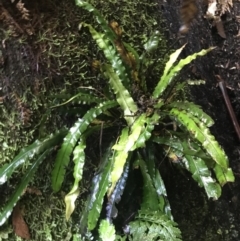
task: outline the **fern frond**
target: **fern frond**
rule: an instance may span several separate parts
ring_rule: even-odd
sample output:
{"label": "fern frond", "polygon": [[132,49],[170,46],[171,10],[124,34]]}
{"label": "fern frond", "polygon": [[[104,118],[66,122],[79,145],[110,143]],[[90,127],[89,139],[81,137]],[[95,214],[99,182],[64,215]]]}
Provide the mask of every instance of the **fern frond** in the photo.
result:
{"label": "fern frond", "polygon": [[134,102],[128,91],[124,86],[118,76],[109,65],[105,65],[104,67],[106,76],[109,78],[109,82],[116,95],[117,99],[118,102],[120,106],[124,113],[124,116],[128,124],[130,125],[134,122],[135,118],[134,116],[138,109],[137,105]]}
{"label": "fern frond", "polygon": [[152,181],[152,177],[149,174],[149,172],[145,162],[142,158],[140,154],[138,152],[138,158],[137,160],[139,164],[143,178],[144,185],[143,186],[143,198],[141,206],[142,211],[143,210],[160,211],[160,209],[161,205],[160,205],[157,193]]}
{"label": "fern frond", "polygon": [[115,47],[110,41],[111,37],[106,34],[108,33],[103,34],[99,33],[89,24],[84,24],[84,26],[88,27],[90,32],[91,33],[93,38],[96,42],[101,50],[103,50],[105,56],[110,63],[115,72],[121,80],[125,86],[129,86],[130,81],[128,76],[129,74],[126,69],[120,56]]}
{"label": "fern frond", "polygon": [[179,72],[183,67],[191,62],[199,56],[203,56],[207,54],[209,52],[215,48],[204,49],[199,52],[196,53],[189,56],[184,59],[181,59],[176,66],[173,67],[173,63],[174,63],[184,47],[183,45],[183,47],[174,52],[170,57],[170,59],[167,63],[163,74],[155,89],[154,88],[153,97],[155,99],[159,98],[172,81],[173,79]]}
{"label": "fern frond", "polygon": [[[54,108],[59,107],[65,105],[69,103],[74,104],[83,104],[100,103],[104,101],[104,100],[100,98],[96,97],[91,94],[81,93],[83,92],[78,92],[77,94],[68,98],[68,100],[62,103],[57,105],[51,106],[51,108]],[[67,97],[66,95],[65,98]]]}
{"label": "fern frond", "polygon": [[159,114],[155,113],[150,117],[147,117],[145,121],[145,126],[141,134],[135,144],[133,148],[134,149],[140,148],[145,146],[146,141],[151,138],[154,127],[158,122],[160,118]]}
{"label": "fern frond", "polygon": [[85,153],[84,151],[86,147],[86,141],[84,136],[83,135],[80,139],[78,144],[75,148],[73,152],[74,157],[73,158],[73,162],[75,163],[74,168],[74,173],[73,171],[74,180],[75,178],[74,184],[70,192],[65,196],[66,212],[66,220],[70,220],[69,219],[75,208],[75,202],[79,194],[79,182],[81,181],[83,172],[83,169],[85,161]]}
{"label": "fern frond", "polygon": [[214,123],[213,119],[201,109],[201,107],[191,102],[185,101],[180,101],[178,102],[172,102],[171,104],[167,105],[167,107],[174,108],[176,108],[180,110],[184,110],[194,116],[202,122],[208,127],[211,127]]}
{"label": "fern frond", "polygon": [[106,220],[102,220],[99,227],[99,235],[101,239],[101,241],[115,241],[116,236],[115,231],[116,233],[114,225],[110,223],[110,222]]}
{"label": "fern frond", "polygon": [[131,222],[130,223],[130,231],[131,237],[130,235],[129,240],[134,241],[144,240],[147,241],[157,240],[168,241],[181,241],[182,239],[180,230],[177,228],[177,224],[173,221],[168,218],[169,217],[160,212],[153,212],[145,210],[140,210],[138,216],[137,216],[135,221]]}
{"label": "fern frond", "polygon": [[170,217],[172,220],[173,218],[171,213],[171,209],[167,196],[166,188],[159,171],[157,167],[156,169],[156,164],[155,149],[153,143],[150,142],[146,147],[146,156],[144,156],[146,167],[147,165],[147,170],[152,180],[153,185],[158,196],[159,206],[160,206],[160,210]]}
{"label": "fern frond", "polygon": [[52,147],[61,143],[64,137],[67,133],[67,130],[62,130],[57,133],[53,135],[51,135],[44,140],[42,141],[37,140],[32,144],[27,147],[22,149],[19,154],[15,157],[11,163],[7,164],[4,165],[0,170],[0,185],[5,183],[10,177],[15,170],[17,168],[22,165],[30,159],[40,154],[44,151]]}
{"label": "fern frond", "polygon": [[106,101],[91,109],[82,117],[84,118],[79,119],[69,131],[67,135],[64,139],[63,143],[57,155],[53,171],[52,172],[52,187],[55,192],[59,191],[61,187],[65,174],[66,170],[64,169],[67,167],[70,160],[70,156],[77,142],[81,136],[88,127],[91,122],[99,115],[103,113],[105,111],[116,106],[117,106],[117,102],[113,101]]}
{"label": "fern frond", "polygon": [[77,6],[81,7],[89,12],[93,14],[93,15],[96,19],[102,29],[106,34],[110,40],[111,40],[113,44],[117,37],[113,30],[110,28],[108,23],[103,17],[97,9],[95,8],[89,3],[85,1],[80,0],[76,0],[75,2]]}
{"label": "fern frond", "polygon": [[185,164],[186,169],[192,173],[192,176],[194,180],[198,183],[200,187],[204,187],[206,194],[207,194],[208,198],[212,198],[216,200],[220,197],[221,193],[221,188],[219,184],[211,177],[211,172],[205,163],[201,158],[187,155],[185,155],[185,159],[183,159],[183,163]]}
{"label": "fern frond", "polygon": [[[108,197],[112,193],[114,189],[116,184],[121,176],[123,172],[123,168],[125,164],[129,154],[129,152],[134,150],[135,143],[136,143],[139,137],[142,133],[144,129],[144,124],[146,120],[146,115],[142,114],[133,124],[131,127],[132,128],[126,127],[123,129],[120,137],[118,143],[113,146],[113,149],[116,150],[116,156],[114,162],[114,167],[111,174],[111,184],[112,184],[108,191]],[[129,130],[130,129],[130,134],[128,134]]]}
{"label": "fern frond", "polygon": [[235,177],[234,176],[231,168],[229,168],[225,169],[220,166],[221,165],[216,164],[214,168],[215,176],[216,174],[217,179],[221,186],[225,185],[228,182],[233,182],[235,181]]}
{"label": "fern frond", "polygon": [[179,111],[178,109],[174,108],[170,111],[170,115],[171,115],[178,120],[177,121],[181,123],[184,127],[185,126],[192,136],[200,142],[205,150],[206,150],[216,163],[217,163],[225,170],[227,170],[229,161],[225,153],[213,136],[210,133],[209,129],[201,122],[199,120],[197,124],[194,120],[194,118],[191,114],[184,111]]}
{"label": "fern frond", "polygon": [[100,164],[99,169],[97,173],[93,179],[92,184],[92,190],[90,195],[86,203],[86,206],[81,216],[80,224],[81,228],[81,230],[85,230],[87,228],[88,230],[92,230],[95,228],[99,218],[102,208],[103,200],[108,188],[110,181],[110,174],[112,169],[114,156],[114,152],[111,151],[112,145],[111,143],[109,147],[103,157],[102,163]]}
{"label": "fern frond", "polygon": [[122,175],[117,183],[115,188],[113,192],[108,199],[108,202],[106,208],[106,214],[107,220],[112,220],[112,218],[116,218],[118,214],[118,211],[115,205],[119,203],[125,187],[129,172],[129,162],[127,162],[124,168],[123,174]]}
{"label": "fern frond", "polygon": [[0,213],[0,226],[2,226],[6,221],[9,216],[10,216],[13,209],[19,199],[23,193],[28,184],[32,178],[34,174],[39,166],[49,153],[51,149],[48,149],[39,156],[28,169],[24,175],[24,177],[22,178],[20,183],[12,195],[9,199],[8,203],[2,209]]}

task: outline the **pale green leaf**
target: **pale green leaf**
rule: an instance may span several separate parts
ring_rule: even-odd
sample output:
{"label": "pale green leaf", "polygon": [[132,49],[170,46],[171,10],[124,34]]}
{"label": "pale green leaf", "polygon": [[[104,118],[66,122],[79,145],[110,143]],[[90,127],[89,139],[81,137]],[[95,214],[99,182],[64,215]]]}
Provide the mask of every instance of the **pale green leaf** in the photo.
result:
{"label": "pale green leaf", "polygon": [[102,220],[100,224],[99,231],[99,235],[102,241],[114,241],[116,237],[115,231],[116,233],[114,225],[109,223],[110,222],[106,220]]}
{"label": "pale green leaf", "polygon": [[84,149],[86,148],[86,144],[84,136],[83,138],[80,138],[79,144],[76,146],[73,152],[74,157],[73,158],[74,164],[75,162],[73,175],[74,177],[74,184],[70,192],[65,196],[66,212],[66,220],[70,220],[69,219],[75,208],[75,202],[79,194],[79,182],[81,181],[83,173],[83,169],[85,161],[85,154]]}

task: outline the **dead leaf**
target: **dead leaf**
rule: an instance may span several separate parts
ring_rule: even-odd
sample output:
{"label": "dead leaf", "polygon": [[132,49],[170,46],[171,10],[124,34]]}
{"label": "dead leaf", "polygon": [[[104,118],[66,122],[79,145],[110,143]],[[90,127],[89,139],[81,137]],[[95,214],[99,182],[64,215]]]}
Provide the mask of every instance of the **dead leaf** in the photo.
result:
{"label": "dead leaf", "polygon": [[14,207],[12,217],[12,223],[14,231],[16,235],[27,240],[29,240],[31,239],[28,226],[27,225],[23,218],[22,213],[18,204]]}

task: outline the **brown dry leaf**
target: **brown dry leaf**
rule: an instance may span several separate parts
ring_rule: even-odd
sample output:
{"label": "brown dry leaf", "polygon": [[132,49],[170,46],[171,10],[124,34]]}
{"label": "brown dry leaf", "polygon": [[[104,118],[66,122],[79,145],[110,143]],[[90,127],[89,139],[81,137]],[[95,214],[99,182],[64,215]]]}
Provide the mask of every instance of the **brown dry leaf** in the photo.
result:
{"label": "brown dry leaf", "polygon": [[26,190],[26,192],[30,194],[34,194],[38,196],[42,195],[42,192],[38,189],[34,187],[28,187]]}
{"label": "brown dry leaf", "polygon": [[214,21],[219,35],[223,38],[226,38],[226,36],[223,24],[220,17],[216,17]]}
{"label": "brown dry leaf", "polygon": [[25,239],[29,240],[31,239],[28,226],[27,225],[23,218],[22,213],[20,209],[18,204],[14,207],[12,217],[12,223],[15,234],[20,237]]}

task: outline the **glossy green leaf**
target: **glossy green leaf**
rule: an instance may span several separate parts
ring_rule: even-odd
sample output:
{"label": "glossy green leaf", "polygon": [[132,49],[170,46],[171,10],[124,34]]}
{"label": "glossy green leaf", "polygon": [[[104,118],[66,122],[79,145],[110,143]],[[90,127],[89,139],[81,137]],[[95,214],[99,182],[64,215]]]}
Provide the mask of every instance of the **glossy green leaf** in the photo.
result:
{"label": "glossy green leaf", "polygon": [[145,147],[145,144],[147,140],[151,138],[152,134],[152,132],[155,126],[158,122],[160,118],[160,116],[156,113],[155,113],[150,117],[146,117],[144,127],[141,134],[140,135],[135,144],[133,148],[131,149],[136,149],[138,148]]}
{"label": "glossy green leaf", "polygon": [[156,31],[152,34],[154,35],[151,35],[147,42],[144,44],[144,48],[146,51],[147,52],[151,52],[157,48],[161,39],[160,36],[160,32],[158,31]]}
{"label": "glossy green leaf", "polygon": [[129,162],[127,162],[124,168],[123,174],[121,176],[115,187],[115,188],[111,195],[109,196],[108,201],[106,208],[106,216],[108,220],[112,220],[112,218],[116,218],[118,214],[118,211],[115,205],[119,203],[125,187],[129,172]]}
{"label": "glossy green leaf", "polygon": [[102,208],[104,197],[110,184],[110,174],[113,167],[113,162],[115,153],[111,151],[111,144],[109,148],[106,152],[103,158],[103,161],[99,168],[99,169],[93,180],[93,189],[87,203],[86,211],[84,213],[81,219],[81,225],[85,226],[85,220],[87,220],[87,224],[88,230],[92,230],[96,227]]}
{"label": "glossy green leaf", "polygon": [[135,221],[131,222],[130,223],[130,233],[129,237],[128,237],[130,241],[135,241],[144,240],[148,241],[153,240],[159,240],[178,241],[182,241],[181,232],[177,227],[177,223],[171,220],[170,219],[167,215],[165,215],[161,212],[156,212],[148,210],[140,210],[138,216],[137,216]]}
{"label": "glossy green leaf", "polygon": [[218,143],[215,139],[213,135],[211,135],[209,130],[202,122],[196,123],[194,118],[191,114],[184,111],[179,111],[178,109],[174,108],[170,111],[170,115],[171,115],[176,118],[176,120],[186,127],[190,134],[200,142],[205,150],[206,150],[216,163],[221,166],[224,170],[227,170],[229,161],[225,153]]}
{"label": "glossy green leaf", "polygon": [[73,177],[74,175],[74,184],[70,192],[65,196],[66,212],[66,220],[70,220],[69,219],[75,208],[75,202],[78,196],[80,191],[79,188],[79,182],[81,181],[83,173],[83,169],[85,161],[85,153],[84,151],[86,147],[86,142],[84,137],[80,138],[79,144],[76,146],[73,152],[74,157],[73,158],[73,162],[75,163],[74,168]]}
{"label": "glossy green leaf", "polygon": [[129,154],[129,152],[134,150],[135,143],[136,143],[139,137],[144,129],[144,124],[146,119],[146,115],[142,114],[133,124],[130,129],[130,134],[128,134],[129,128],[127,127],[124,128],[120,137],[118,143],[113,146],[113,149],[116,150],[116,156],[114,162],[114,167],[111,174],[111,184],[112,184],[108,191],[108,197],[112,193],[117,183],[123,172],[123,169]]}
{"label": "glossy green leaf", "polygon": [[39,166],[46,157],[50,151],[50,149],[48,149],[39,156],[27,170],[16,189],[9,199],[8,203],[2,208],[0,215],[0,226],[4,224],[9,216],[10,216],[13,209],[17,202],[20,198],[26,188],[28,184],[31,180],[34,174]]}
{"label": "glossy green leaf", "polygon": [[228,182],[234,182],[235,180],[235,178],[231,168],[223,169],[222,167],[217,164],[216,165],[214,168],[214,171],[218,181],[219,181],[219,182],[221,186],[225,185]]}
{"label": "glossy green leaf", "polygon": [[111,37],[107,33],[101,34],[103,33],[98,33],[92,26],[88,24],[84,24],[84,26],[88,27],[90,32],[91,33],[93,38],[96,42],[98,45],[100,49],[102,49],[106,58],[110,63],[116,74],[121,80],[125,86],[128,86],[130,82],[130,81],[127,70],[126,69],[121,58],[121,57],[117,51],[115,46],[113,42],[110,41]]}
{"label": "glossy green leaf", "polygon": [[5,183],[15,170],[17,168],[22,165],[27,161],[28,161],[37,155],[41,154],[43,151],[61,143],[64,137],[67,133],[67,131],[66,130],[62,130],[55,134],[48,137],[41,141],[37,140],[34,143],[27,147],[22,149],[18,155],[13,159],[11,163],[7,164],[4,165],[0,170],[0,185]]}
{"label": "glossy green leaf", "polygon": [[124,113],[124,116],[129,125],[130,125],[134,122],[135,118],[134,116],[138,109],[137,105],[134,102],[128,91],[124,86],[118,76],[109,65],[105,65],[105,73],[108,78],[109,78],[110,84],[111,85],[113,89],[115,94],[116,94],[117,100],[120,106]]}
{"label": "glossy green leaf", "polygon": [[70,156],[77,142],[81,136],[88,127],[91,122],[99,115],[103,113],[105,111],[118,105],[115,101],[107,101],[101,103],[87,112],[83,117],[84,118],[79,119],[69,131],[67,135],[64,139],[63,143],[57,155],[53,171],[52,172],[52,187],[55,192],[59,191],[61,187],[64,177],[65,176],[66,168],[68,165],[70,160]]}
{"label": "glossy green leaf", "polygon": [[221,193],[221,188],[219,184],[211,177],[211,172],[208,168],[204,161],[200,158],[192,156],[186,155],[185,156],[186,159],[183,159],[185,166],[192,174],[193,179],[198,183],[200,187],[204,187],[206,193],[208,197],[208,198],[212,198],[216,200],[220,197]]}
{"label": "glossy green leaf", "polygon": [[213,119],[201,109],[201,107],[191,102],[185,101],[181,101],[177,102],[173,102],[167,106],[170,108],[176,108],[180,110],[184,110],[187,112],[191,112],[189,113],[196,117],[208,127],[212,126],[214,123]]}
{"label": "glossy green leaf", "polygon": [[114,225],[110,223],[110,222],[106,220],[102,220],[99,227],[99,234],[101,241],[114,241],[116,237],[115,231],[116,233]]}
{"label": "glossy green leaf", "polygon": [[161,211],[163,210],[160,210],[161,206],[159,205],[159,201],[157,193],[155,188],[153,184],[151,176],[150,177],[148,169],[146,165],[146,164],[140,155],[138,153],[138,161],[143,178],[143,198],[142,202],[141,207],[142,210]]}
{"label": "glossy green leaf", "polygon": [[215,48],[204,49],[197,53],[195,53],[185,58],[180,60],[177,65],[173,66],[173,64],[176,60],[181,52],[184,46],[183,47],[174,52],[170,57],[170,59],[167,63],[165,68],[164,73],[161,77],[161,78],[153,92],[153,98],[157,99],[158,98],[159,98],[172,81],[176,75],[180,72],[183,67],[191,62],[199,56],[203,56],[207,54],[210,51],[214,49]]}
{"label": "glossy green leaf", "polygon": [[144,157],[148,172],[152,180],[153,185],[158,196],[158,199],[160,210],[167,215],[172,219],[173,219],[172,215],[171,214],[171,209],[167,196],[166,188],[159,171],[155,163],[157,163],[155,155],[155,152],[160,150],[155,150],[153,143],[150,143],[150,144],[146,146],[146,156]]}
{"label": "glossy green leaf", "polygon": [[102,29],[107,35],[110,40],[114,43],[115,39],[116,39],[116,35],[112,29],[110,27],[108,23],[102,16],[97,9],[92,6],[91,4],[86,1],[79,0],[75,0],[76,5],[88,11],[93,14],[93,15],[96,19]]}

